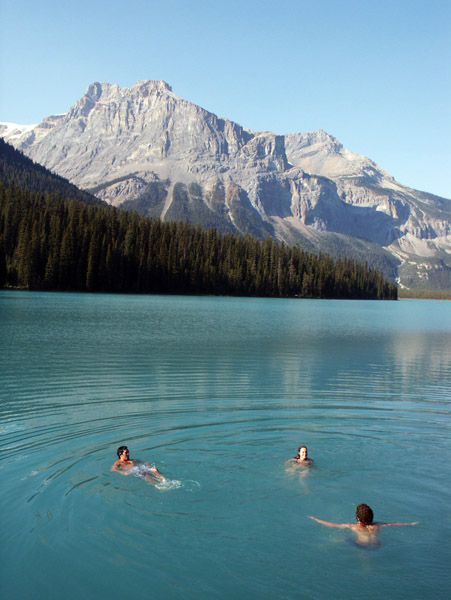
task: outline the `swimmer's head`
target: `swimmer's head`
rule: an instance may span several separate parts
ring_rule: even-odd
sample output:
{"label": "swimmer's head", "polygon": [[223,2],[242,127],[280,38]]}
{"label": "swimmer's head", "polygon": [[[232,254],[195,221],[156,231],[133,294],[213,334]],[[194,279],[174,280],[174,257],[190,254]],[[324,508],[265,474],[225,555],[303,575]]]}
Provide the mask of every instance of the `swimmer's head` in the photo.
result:
{"label": "swimmer's head", "polygon": [[123,453],[126,452],[127,452],[128,455],[128,450],[127,446],[120,446],[117,450],[117,455],[119,459]]}
{"label": "swimmer's head", "polygon": [[296,458],[302,460],[306,460],[308,456],[308,454],[307,447],[303,445],[298,448],[298,453]]}
{"label": "swimmer's head", "polygon": [[371,525],[373,522],[373,517],[374,517],[372,509],[366,504],[362,503],[357,506],[356,511],[356,519],[363,525]]}

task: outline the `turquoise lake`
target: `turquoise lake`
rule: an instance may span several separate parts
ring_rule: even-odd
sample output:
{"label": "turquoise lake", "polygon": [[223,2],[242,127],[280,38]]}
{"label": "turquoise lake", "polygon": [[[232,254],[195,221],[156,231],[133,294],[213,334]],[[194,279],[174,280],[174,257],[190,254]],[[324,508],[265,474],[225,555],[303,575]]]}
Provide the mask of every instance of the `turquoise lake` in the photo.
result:
{"label": "turquoise lake", "polygon": [[[300,300],[47,293],[5,291],[0,292],[0,362],[2,552],[0,590],[4,600],[109,599],[202,600],[375,599],[444,599],[450,596],[451,532],[451,303],[407,300],[395,302]],[[352,544],[350,531],[327,528],[307,518],[310,514],[333,522],[354,522],[356,504],[369,503],[379,521],[421,521],[417,526],[384,528],[379,532],[380,546],[370,549]],[[110,472],[118,445],[129,446],[131,456],[155,464],[170,480],[161,490],[136,477]],[[315,468],[290,471],[285,464],[301,444],[307,445]]]}

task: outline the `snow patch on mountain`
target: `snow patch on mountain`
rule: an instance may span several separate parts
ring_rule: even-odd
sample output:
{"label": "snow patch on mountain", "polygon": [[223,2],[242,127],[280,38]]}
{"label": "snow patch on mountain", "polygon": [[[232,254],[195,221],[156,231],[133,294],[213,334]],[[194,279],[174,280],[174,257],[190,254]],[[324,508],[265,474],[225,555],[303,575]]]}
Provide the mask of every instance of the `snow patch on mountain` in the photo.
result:
{"label": "snow patch on mountain", "polygon": [[19,139],[22,135],[28,133],[34,129],[38,124],[22,125],[10,122],[0,122],[0,136],[11,143],[15,140]]}

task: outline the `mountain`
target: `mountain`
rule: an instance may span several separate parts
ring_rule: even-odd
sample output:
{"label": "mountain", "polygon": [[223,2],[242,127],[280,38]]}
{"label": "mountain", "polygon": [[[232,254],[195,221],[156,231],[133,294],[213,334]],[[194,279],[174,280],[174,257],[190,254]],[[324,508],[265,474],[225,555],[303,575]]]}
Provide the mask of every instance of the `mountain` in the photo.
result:
{"label": "mountain", "polygon": [[11,145],[0,138],[0,181],[8,186],[14,182],[19,188],[34,192],[56,194],[62,197],[76,199],[88,204],[104,204],[103,202],[91,194],[79,189],[64,178],[51,172],[41,165],[34,162]]}
{"label": "mountain", "polygon": [[450,233],[451,201],[403,186],[369,159],[351,152],[324,131],[280,135],[270,132],[253,132],[177,96],[165,81],[140,81],[131,88],[121,88],[117,85],[93,83],[66,114],[47,117],[42,123],[21,132],[21,126],[0,125],[0,134],[34,160],[109,203],[166,220],[182,220],[263,238],[270,235],[289,244],[298,244],[307,250],[322,251],[336,256],[346,254],[367,262],[408,287],[451,287],[451,240]]}

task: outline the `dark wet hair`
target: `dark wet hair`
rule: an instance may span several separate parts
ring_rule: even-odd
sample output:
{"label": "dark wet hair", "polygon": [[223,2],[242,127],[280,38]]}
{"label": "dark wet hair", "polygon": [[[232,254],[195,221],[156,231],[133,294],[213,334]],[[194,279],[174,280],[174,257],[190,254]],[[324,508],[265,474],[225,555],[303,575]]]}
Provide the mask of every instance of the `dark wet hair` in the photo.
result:
{"label": "dark wet hair", "polygon": [[373,523],[373,519],[374,515],[372,509],[366,504],[362,503],[357,506],[356,511],[356,518],[364,525],[370,525]]}
{"label": "dark wet hair", "polygon": [[127,446],[120,446],[117,450],[117,455],[120,459],[120,457],[124,450],[128,450]]}
{"label": "dark wet hair", "polygon": [[294,457],[294,459],[298,459],[300,456],[300,451],[303,447],[308,453],[307,448],[305,445],[301,445],[298,449],[297,452],[297,456]]}

